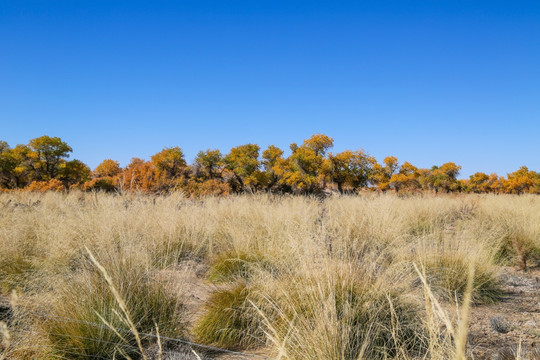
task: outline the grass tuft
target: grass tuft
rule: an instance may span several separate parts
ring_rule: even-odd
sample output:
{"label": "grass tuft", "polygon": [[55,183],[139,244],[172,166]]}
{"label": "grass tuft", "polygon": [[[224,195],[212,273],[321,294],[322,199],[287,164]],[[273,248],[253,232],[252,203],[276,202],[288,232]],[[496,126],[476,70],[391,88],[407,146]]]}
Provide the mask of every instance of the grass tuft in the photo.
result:
{"label": "grass tuft", "polygon": [[275,274],[277,271],[276,267],[262,254],[256,252],[252,253],[242,253],[236,254],[228,253],[224,253],[218,256],[208,271],[208,279],[211,281],[216,283],[231,282],[242,279],[247,281],[255,274],[257,270],[261,270]]}
{"label": "grass tuft", "polygon": [[[48,334],[53,351],[57,355],[72,358],[85,358],[95,356],[109,357],[113,354],[119,359],[131,357],[136,358],[141,355],[136,336],[130,329],[130,325],[121,314],[124,313],[116,295],[102,275],[97,269],[89,268],[79,274],[75,274],[61,290],[41,325],[42,332]],[[181,301],[163,282],[159,281],[146,269],[141,265],[127,261],[117,261],[107,267],[113,282],[117,284],[119,297],[121,297],[137,331],[141,333],[154,333],[157,325],[162,331],[162,335],[173,337],[181,337],[185,335],[185,328],[181,321],[183,308]],[[146,338],[142,335],[142,340],[145,346],[156,341],[153,337]]]}
{"label": "grass tuft", "polygon": [[[467,288],[469,267],[470,262],[463,258],[446,254],[432,256],[422,263],[429,283],[435,293],[446,300],[452,302],[457,299],[462,300]],[[500,281],[491,266],[483,264],[476,264],[474,274],[472,281],[472,302],[475,304],[487,304],[496,302],[502,297],[503,293]]]}
{"label": "grass tuft", "polygon": [[215,290],[207,301],[204,307],[204,315],[200,318],[193,331],[197,341],[207,344],[229,349],[256,347],[265,344],[265,336],[262,330],[262,320],[250,302],[255,300],[255,291],[244,282],[239,282],[229,289]]}

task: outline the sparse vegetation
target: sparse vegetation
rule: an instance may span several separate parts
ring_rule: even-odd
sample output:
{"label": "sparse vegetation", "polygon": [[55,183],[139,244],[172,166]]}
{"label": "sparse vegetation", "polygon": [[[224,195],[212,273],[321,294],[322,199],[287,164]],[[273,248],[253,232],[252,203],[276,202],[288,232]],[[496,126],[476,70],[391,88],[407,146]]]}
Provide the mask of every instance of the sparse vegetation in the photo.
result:
{"label": "sparse vegetation", "polygon": [[[242,351],[256,351],[270,358],[286,360],[428,359],[464,359],[468,306],[495,306],[502,296],[501,265],[532,271],[540,258],[540,198],[533,195],[424,195],[401,197],[392,194],[337,196],[325,199],[284,195],[238,195],[222,198],[189,199],[179,193],[157,196],[134,193],[111,194],[75,192],[63,193],[12,192],[0,194],[0,299],[3,305],[0,353],[11,359],[42,358],[149,358],[158,346],[157,335]],[[239,172],[243,186],[250,186],[253,174]],[[91,260],[88,251],[93,254],[110,278],[110,282]],[[229,166],[236,170],[241,158],[228,158]],[[174,346],[163,339],[160,346],[174,351]],[[178,173],[184,172],[185,164],[178,161]]]}

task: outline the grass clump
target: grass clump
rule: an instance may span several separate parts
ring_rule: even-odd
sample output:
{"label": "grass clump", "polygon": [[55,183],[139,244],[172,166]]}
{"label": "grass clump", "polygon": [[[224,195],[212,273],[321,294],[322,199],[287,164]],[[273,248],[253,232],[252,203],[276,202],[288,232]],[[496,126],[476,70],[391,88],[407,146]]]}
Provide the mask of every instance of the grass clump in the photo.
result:
{"label": "grass clump", "polygon": [[178,265],[181,261],[190,260],[201,261],[205,256],[205,252],[204,248],[196,247],[192,244],[186,241],[180,240],[175,241],[169,241],[155,245],[153,243],[150,252],[152,259],[153,265],[158,268],[163,269]]}
{"label": "grass clump", "polygon": [[498,262],[504,264],[512,264],[525,271],[532,265],[533,266],[540,262],[540,232],[538,235],[529,233],[523,229],[512,229],[506,233],[500,242],[496,257]]}
{"label": "grass clump", "polygon": [[26,284],[34,271],[35,267],[31,259],[22,254],[13,254],[13,257],[5,257],[0,260],[0,293],[9,294],[12,290],[17,290]]}
{"label": "grass clump", "polygon": [[208,279],[213,282],[217,283],[232,282],[241,279],[248,280],[254,275],[257,270],[261,270],[275,274],[277,270],[275,266],[262,254],[257,252],[249,253],[241,252],[237,254],[227,252],[218,256],[208,271]]}
{"label": "grass clump", "polygon": [[[75,275],[66,282],[55,299],[49,314],[45,318],[41,325],[42,330],[48,335],[53,353],[59,356],[84,359],[94,356],[110,357],[114,354],[117,359],[129,358],[140,358],[142,352],[138,346],[136,336],[122,314],[122,310],[117,298],[108,283],[96,269],[88,268]],[[162,335],[176,338],[184,336],[185,328],[181,321],[183,306],[178,296],[171,291],[163,281],[158,281],[149,271],[139,264],[128,261],[109,262],[107,269],[116,286],[137,331],[141,333],[156,333],[156,325]],[[143,345],[155,343],[155,338],[141,335]]]}
{"label": "grass clump", "polygon": [[0,293],[8,294],[13,290],[24,290],[30,279],[32,274],[37,268],[39,250],[37,248],[37,242],[36,237],[30,225],[25,224],[17,233],[9,233],[6,227],[5,232],[0,221],[0,246],[2,250],[0,253]]}
{"label": "grass clump", "polygon": [[402,351],[419,354],[423,351],[424,346],[423,342],[424,332],[418,306],[410,300],[385,286],[359,275],[361,271],[350,269],[344,273],[331,269],[288,280],[288,285],[281,288],[281,295],[272,299],[275,313],[273,321],[269,316],[266,323],[273,342],[286,359],[295,360],[317,360],[322,359],[337,360],[380,359],[397,356]]}
{"label": "grass clump", "polygon": [[500,201],[496,202],[491,199],[484,204],[482,214],[486,223],[493,228],[497,229],[499,234],[498,241],[493,243],[497,248],[496,259],[499,264],[514,265],[525,271],[530,267],[537,266],[540,262],[540,220],[538,214],[540,214],[540,202],[536,201],[537,197],[515,197],[506,199],[504,202]]}
{"label": "grass clump", "polygon": [[[464,256],[457,256],[454,254],[435,254],[426,259],[421,263],[424,268],[428,282],[435,294],[448,301],[462,300],[467,287],[469,268],[472,260]],[[480,304],[493,303],[499,300],[503,294],[500,281],[490,264],[485,264],[475,263],[474,276],[472,282],[472,292],[471,296],[473,304]]]}
{"label": "grass clump", "polygon": [[244,282],[239,282],[229,289],[217,290],[213,292],[204,307],[204,315],[200,318],[193,331],[197,341],[215,346],[229,349],[244,348],[249,348],[259,346],[265,344],[265,335],[262,329],[262,321],[251,301],[255,301],[255,291]]}

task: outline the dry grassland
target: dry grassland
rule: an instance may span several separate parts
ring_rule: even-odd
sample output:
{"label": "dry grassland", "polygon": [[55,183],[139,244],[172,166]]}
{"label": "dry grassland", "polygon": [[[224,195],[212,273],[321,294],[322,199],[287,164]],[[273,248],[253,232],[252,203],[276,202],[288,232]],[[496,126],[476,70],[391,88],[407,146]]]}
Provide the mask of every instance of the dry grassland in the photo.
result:
{"label": "dry grassland", "polygon": [[0,193],[0,308],[1,332],[0,359],[166,359],[243,358],[239,355],[186,344],[192,342],[273,359],[299,360],[420,359],[538,359],[540,355],[540,291],[538,263],[540,259],[540,196],[484,195],[398,197],[394,195],[341,196],[324,199],[306,197],[254,195],[190,200],[177,193],[158,197],[133,194],[118,195],[73,193]]}

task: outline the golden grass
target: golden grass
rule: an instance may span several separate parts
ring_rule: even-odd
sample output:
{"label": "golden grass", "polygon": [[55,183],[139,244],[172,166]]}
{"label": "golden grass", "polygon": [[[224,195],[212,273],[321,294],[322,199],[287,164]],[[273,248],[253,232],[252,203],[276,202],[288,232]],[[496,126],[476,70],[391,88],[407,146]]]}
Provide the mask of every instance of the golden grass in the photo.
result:
{"label": "golden grass", "polygon": [[[235,349],[264,348],[268,355],[275,359],[351,360],[381,358],[464,359],[468,307],[497,301],[500,293],[498,264],[503,263],[525,268],[537,265],[540,255],[540,198],[534,196],[488,195],[399,197],[392,195],[338,196],[323,200],[307,197],[259,195],[189,200],[178,193],[157,197],[140,194],[47,193],[39,194],[25,192],[0,194],[0,294],[7,297],[15,290],[19,300],[7,327],[2,327],[3,340],[0,355],[9,358],[75,358],[90,355],[121,358],[145,358],[145,349],[159,345],[154,338],[134,335],[149,333],[188,339]],[[196,313],[185,313],[189,295],[181,279],[186,260],[208,269],[197,281],[217,286]],[[464,311],[458,320],[441,309],[457,305]],[[86,249],[91,252],[104,271],[99,271]],[[84,323],[99,323],[103,327],[94,327]]]}

